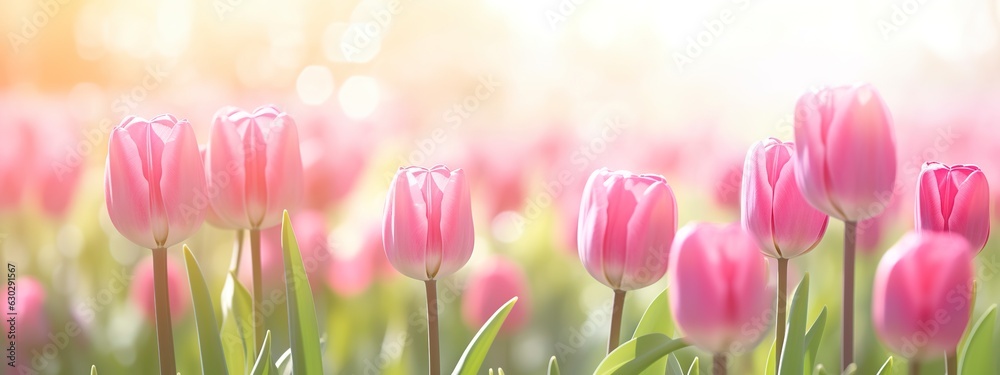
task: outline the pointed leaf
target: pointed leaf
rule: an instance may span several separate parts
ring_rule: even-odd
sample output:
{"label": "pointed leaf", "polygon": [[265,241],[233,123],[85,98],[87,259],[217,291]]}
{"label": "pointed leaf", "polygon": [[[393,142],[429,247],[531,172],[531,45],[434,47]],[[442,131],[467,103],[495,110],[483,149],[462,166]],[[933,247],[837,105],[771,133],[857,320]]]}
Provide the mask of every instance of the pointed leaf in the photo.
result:
{"label": "pointed leaf", "polygon": [[893,371],[892,372],[893,364],[893,358],[894,357],[890,356],[879,370],[877,374],[878,375],[891,375]]}
{"label": "pointed leaf", "polygon": [[287,210],[283,214],[282,233],[282,244],[285,274],[291,355],[293,372],[297,374],[323,374],[322,358],[318,326],[312,292],[289,217]]}
{"label": "pointed leaf", "polygon": [[244,374],[251,368],[252,362],[255,357],[255,332],[253,324],[252,307],[252,297],[248,290],[240,283],[234,273],[229,271],[222,292],[222,314],[223,318],[221,332],[221,336],[228,369],[235,374]]}
{"label": "pointed leaf", "polygon": [[[648,306],[639,323],[632,338],[640,337],[647,334],[658,333],[663,334],[669,337],[673,336],[673,328],[668,296],[667,289],[664,289]],[[663,375],[667,367],[668,358],[664,358],[651,365],[639,375]]]}
{"label": "pointed leaf", "polygon": [[996,357],[998,352],[994,344],[994,334],[997,311],[997,305],[995,304],[987,309],[977,322],[969,335],[969,338],[962,348],[960,355],[960,360],[958,366],[959,374],[979,374],[988,369],[996,369]]}
{"label": "pointed leaf", "polygon": [[812,372],[813,375],[826,375],[827,373],[824,366],[822,364],[818,364]]}
{"label": "pointed leaf", "polygon": [[852,363],[844,370],[843,375],[855,375],[857,372],[857,365],[856,363]]}
{"label": "pointed leaf", "polygon": [[809,273],[806,273],[796,289],[791,300],[788,318],[785,341],[782,350],[780,363],[778,365],[778,371],[780,375],[802,375],[804,371],[804,367],[806,322],[808,310]]}
{"label": "pointed leaf", "polygon": [[770,348],[768,352],[769,353],[766,359],[765,368],[764,374],[770,375],[776,373],[777,362],[776,351],[776,341],[773,339]]}
{"label": "pointed leaf", "polygon": [[825,305],[820,313],[806,334],[805,338],[806,350],[806,355],[804,359],[804,373],[809,373],[811,369],[814,369],[815,359],[818,353],[826,323],[827,315],[827,309]]}
{"label": "pointed leaf", "polygon": [[96,368],[96,365],[92,365],[90,373],[92,375],[98,375]]}
{"label": "pointed leaf", "polygon": [[257,357],[251,375],[270,375],[271,341],[271,337],[270,330],[268,330],[265,335],[261,351]]}
{"label": "pointed leaf", "polygon": [[469,344],[460,359],[453,372],[453,375],[474,375],[478,373],[482,363],[485,359],[486,355],[502,325],[518,298],[514,297],[498,309],[491,317],[480,329]]}
{"label": "pointed leaf", "polygon": [[[681,365],[674,354],[669,354],[666,359],[667,360],[667,364],[666,375],[686,375]],[[656,365],[655,364],[650,366],[652,367]]]}
{"label": "pointed leaf", "polygon": [[654,333],[631,340],[623,344],[610,353],[598,366],[595,375],[616,374],[636,374],[645,369],[660,359],[677,350],[689,345],[682,340],[670,338],[662,334]]}
{"label": "pointed leaf", "polygon": [[557,360],[555,356],[552,356],[549,362],[547,375],[560,375],[560,371],[558,365]]}
{"label": "pointed leaf", "polygon": [[199,348],[203,373],[208,374],[217,374],[224,375],[229,373],[226,365],[226,359],[219,334],[219,329],[216,321],[215,312],[208,287],[197,261],[187,245],[183,247],[191,292],[192,302],[198,335]]}
{"label": "pointed leaf", "polygon": [[687,375],[699,375],[700,373],[699,358],[695,357],[687,373]]}

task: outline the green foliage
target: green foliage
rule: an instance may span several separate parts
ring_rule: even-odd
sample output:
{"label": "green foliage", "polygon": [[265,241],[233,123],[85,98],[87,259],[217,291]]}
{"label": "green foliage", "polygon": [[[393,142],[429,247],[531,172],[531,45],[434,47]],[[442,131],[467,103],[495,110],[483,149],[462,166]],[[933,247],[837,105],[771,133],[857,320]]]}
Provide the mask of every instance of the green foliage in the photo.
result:
{"label": "green foliage", "polygon": [[633,339],[623,344],[610,353],[600,364],[595,372],[595,375],[616,374],[636,374],[652,365],[664,357],[677,350],[689,345],[680,339],[672,339],[664,334],[654,333]]}
{"label": "green foliage", "polygon": [[202,368],[204,374],[223,375],[228,374],[228,369],[226,365],[226,359],[220,338],[218,326],[216,322],[214,309],[206,282],[199,265],[189,248],[185,244],[184,252],[197,329]]}
{"label": "green foliage", "polygon": [[491,317],[480,329],[467,347],[454,370],[453,375],[476,375],[485,359],[486,355],[502,325],[518,298],[514,297],[498,309]]}

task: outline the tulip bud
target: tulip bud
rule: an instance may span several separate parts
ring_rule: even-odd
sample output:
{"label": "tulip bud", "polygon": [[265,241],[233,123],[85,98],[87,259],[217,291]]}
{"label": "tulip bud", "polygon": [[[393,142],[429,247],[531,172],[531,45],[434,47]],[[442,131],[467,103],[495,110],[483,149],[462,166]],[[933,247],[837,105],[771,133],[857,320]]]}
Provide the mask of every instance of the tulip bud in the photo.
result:
{"label": "tulip bud", "polygon": [[916,230],[921,231],[940,231],[960,234],[965,237],[974,252],[978,253],[985,247],[990,231],[990,191],[985,175],[976,165],[956,165],[950,167],[940,163],[929,162],[924,164],[918,180],[915,211]]}
{"label": "tulip bud", "polygon": [[528,309],[528,284],[525,275],[517,265],[509,261],[497,258],[493,260],[486,266],[472,273],[463,296],[462,311],[464,319],[471,328],[477,329],[486,323],[492,316],[494,312],[515,296],[519,300],[507,317],[501,330],[510,333],[520,330],[527,321]]}
{"label": "tulip bud", "polygon": [[193,130],[188,122],[169,115],[163,115],[149,120],[128,116],[112,131],[106,165],[105,184],[106,203],[111,221],[120,233],[134,243],[150,249],[164,248],[177,244],[194,234],[204,221],[206,202],[200,202],[199,197],[203,198],[206,187],[204,169]]}
{"label": "tulip bud", "polygon": [[861,85],[826,88],[804,94],[798,101],[795,114],[796,174],[798,186],[809,203],[829,215],[844,221],[858,221],[878,215],[888,205],[895,187],[896,169],[895,141],[892,128],[893,124],[889,111],[878,92],[871,85]]}
{"label": "tulip bud", "polygon": [[452,170],[440,165],[430,169],[415,167],[400,168],[396,173],[389,190],[383,216],[383,242],[387,258],[398,271],[409,277],[420,280],[435,280],[452,274],[467,263],[472,254],[474,239],[470,191],[464,172],[460,169]]}
{"label": "tulip bud", "polygon": [[767,321],[773,290],[768,288],[768,273],[765,259],[757,248],[755,241],[737,224],[723,225],[700,223],[687,224],[679,231],[671,249],[669,298],[671,310],[678,328],[683,331],[688,341],[701,348],[714,353],[728,352],[752,346],[768,328],[746,329],[756,321]]}
{"label": "tulip bud", "polygon": [[967,241],[959,234],[939,232],[908,233],[884,255],[877,268],[874,285],[872,309],[873,322],[880,340],[893,351],[911,359],[923,359],[954,351],[968,324],[971,306],[970,296],[974,273],[973,254]]}
{"label": "tulip bud", "polygon": [[742,207],[742,226],[756,240],[761,252],[770,257],[789,259],[806,253],[813,249],[822,238],[829,220],[827,215],[817,210],[807,202],[796,184],[793,157],[796,145],[771,138],[753,145],[747,155],[744,168],[741,197]]}
{"label": "tulip bud", "polygon": [[[136,265],[133,272],[130,294],[132,302],[142,313],[149,322],[155,322],[154,285],[154,266],[152,257],[147,257]],[[190,301],[186,276],[183,269],[168,255],[166,265],[166,276],[168,288],[168,295],[171,318],[176,322],[185,314],[188,309]]]}
{"label": "tulip bud", "polygon": [[213,122],[209,144],[205,157],[206,171],[211,204],[219,219],[227,223],[226,227],[253,229],[270,228],[280,223],[283,211],[296,208],[303,195],[303,169],[299,148],[299,139],[295,124],[291,117],[273,106],[257,108],[252,114],[230,106],[217,112]]}
{"label": "tulip bud", "polygon": [[646,287],[661,279],[668,267],[668,256],[677,226],[677,206],[672,190],[663,177],[656,175],[637,175],[624,171],[612,172],[601,168],[591,175],[584,189],[578,224],[578,246],[580,259],[587,270],[595,279],[613,289],[627,291]]}

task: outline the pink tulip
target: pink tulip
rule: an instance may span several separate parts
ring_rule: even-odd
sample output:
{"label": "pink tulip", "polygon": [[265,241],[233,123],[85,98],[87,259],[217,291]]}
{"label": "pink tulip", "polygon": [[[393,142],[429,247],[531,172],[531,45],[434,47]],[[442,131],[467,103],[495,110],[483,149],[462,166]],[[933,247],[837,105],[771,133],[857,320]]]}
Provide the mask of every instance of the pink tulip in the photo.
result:
{"label": "pink tulip", "polygon": [[438,165],[430,169],[415,167],[400,168],[392,181],[385,206],[382,229],[385,254],[394,267],[406,276],[420,280],[435,280],[452,274],[466,264],[472,254],[474,238],[470,191],[464,172],[460,169],[450,170],[446,167]]}
{"label": "pink tulip", "polygon": [[826,88],[804,94],[797,102],[795,116],[795,130],[797,182],[806,199],[810,204],[831,216],[846,221],[858,221],[878,215],[888,203],[894,189],[896,174],[896,157],[892,118],[879,93],[869,84]]}
{"label": "pink tulip", "polygon": [[956,165],[951,167],[935,162],[929,162],[924,164],[918,180],[915,214],[916,230],[921,231],[940,231],[958,233],[965,237],[974,252],[979,252],[985,247],[990,231],[990,192],[987,180],[983,172],[976,165]]}
{"label": "pink tulip", "polygon": [[16,342],[19,348],[23,345],[25,347],[37,347],[47,342],[48,336],[51,332],[48,318],[45,310],[46,292],[42,284],[32,277],[25,276],[16,279],[16,299],[13,308],[16,320]]}
{"label": "pink tulip", "polygon": [[606,169],[599,169],[591,175],[586,185],[581,202],[578,226],[578,241],[579,255],[584,266],[595,279],[615,290],[627,291],[646,287],[662,278],[667,269],[669,251],[677,226],[677,205],[672,190],[663,177],[656,175],[637,175],[624,171],[612,172]]}
{"label": "pink tulip", "polygon": [[958,234],[939,232],[908,233],[884,255],[877,268],[874,285],[872,315],[875,328],[881,341],[892,350],[908,358],[919,360],[949,352],[954,351],[966,328],[970,315],[970,296],[974,273],[973,254],[967,241]]}
{"label": "pink tulip", "polygon": [[755,321],[766,321],[773,291],[768,288],[768,272],[765,258],[761,255],[753,238],[737,224],[723,225],[700,223],[687,224],[679,232],[671,250],[669,299],[671,308],[676,324],[684,333],[688,341],[715,354],[752,346],[767,329],[745,329]]}
{"label": "pink tulip", "polygon": [[527,295],[528,287],[525,275],[517,265],[507,260],[498,258],[490,261],[488,265],[472,273],[463,295],[462,310],[464,320],[472,329],[479,329],[494,313],[498,309],[511,299],[518,296],[518,300],[504,322],[501,332],[511,333],[519,331],[527,322],[529,308]]}
{"label": "pink tulip", "polygon": [[[0,185],[0,212],[17,210],[21,207],[29,181],[26,177],[30,175],[31,166],[35,159],[36,148],[34,146],[36,135],[32,127],[18,116],[12,113],[0,113],[0,129],[3,135],[0,139],[0,181],[4,181]],[[12,108],[0,108],[0,110],[15,110]]]}
{"label": "pink tulip", "polygon": [[317,210],[325,210],[342,201],[352,190],[363,173],[373,147],[369,139],[370,124],[357,122],[348,118],[338,111],[331,113],[327,107],[320,111],[308,111],[302,116],[297,115],[301,139],[301,152],[304,171],[304,207]]}
{"label": "pink tulip", "polygon": [[34,186],[43,212],[50,217],[55,218],[64,217],[71,206],[73,199],[86,165],[86,161],[77,149],[82,141],[81,133],[76,123],[67,113],[61,112],[58,103],[51,103],[56,108],[45,108],[39,111],[36,120],[40,139],[45,140],[39,144],[38,157],[34,175]]}
{"label": "pink tulip", "polygon": [[741,206],[741,188],[745,173],[744,159],[717,163],[718,170],[716,171],[716,189],[713,196],[715,203],[723,208],[734,212],[740,210]]}
{"label": "pink tulip", "polygon": [[169,115],[164,115],[148,120],[130,116],[126,118],[112,131],[106,165],[105,190],[107,208],[112,222],[121,234],[136,244],[152,249],[168,247],[179,243],[194,234],[204,221],[206,204],[202,202],[205,192],[205,174],[194,133],[189,123]]}
{"label": "pink tulip", "polygon": [[222,108],[214,118],[208,149],[206,153],[206,171],[208,178],[208,190],[212,206],[219,218],[230,227],[249,229],[259,229],[272,227],[280,223],[283,210],[296,208],[303,195],[303,170],[299,147],[299,139],[295,124],[291,117],[273,106],[264,106],[251,113],[232,107]]}
{"label": "pink tulip", "polygon": [[764,254],[773,258],[793,258],[806,253],[813,249],[823,237],[829,220],[828,216],[809,205],[796,184],[794,164],[792,157],[795,151],[795,145],[772,138],[755,143],[747,154],[743,176],[741,200],[742,204],[742,226],[757,242],[759,248]]}
{"label": "pink tulip", "polygon": [[[154,287],[154,267],[152,257],[147,257],[134,267],[130,292],[131,301],[142,313],[149,322],[155,322]],[[166,264],[167,271],[166,278],[168,286],[168,296],[170,308],[170,315],[173,321],[177,321],[188,311],[190,301],[186,275],[181,267],[168,255]]]}

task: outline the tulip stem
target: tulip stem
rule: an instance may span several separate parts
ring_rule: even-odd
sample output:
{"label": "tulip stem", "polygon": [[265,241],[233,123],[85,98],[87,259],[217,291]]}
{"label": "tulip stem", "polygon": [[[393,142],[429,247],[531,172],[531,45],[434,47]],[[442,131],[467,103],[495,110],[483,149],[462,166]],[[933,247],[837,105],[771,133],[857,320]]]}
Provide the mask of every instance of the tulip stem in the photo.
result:
{"label": "tulip stem", "polygon": [[909,374],[912,375],[919,375],[920,371],[920,364],[918,360],[914,359],[910,359],[909,362]]}
{"label": "tulip stem", "polygon": [[238,274],[240,259],[241,261],[243,243],[244,233],[244,229],[238,229],[234,232],[236,233],[234,244],[234,248],[229,269],[234,275]]}
{"label": "tulip stem", "polygon": [[853,221],[845,221],[844,253],[843,302],[842,325],[842,371],[846,370],[848,366],[853,363],[854,331],[854,296],[855,274],[855,264],[857,229],[857,222]]}
{"label": "tulip stem", "polygon": [[153,259],[154,287],[154,306],[157,334],[157,342],[160,370],[160,375],[176,375],[176,369],[169,300],[169,292],[167,278],[167,257],[166,248],[152,249]]}
{"label": "tulip stem", "polygon": [[258,352],[262,347],[265,334],[265,326],[261,308],[263,304],[263,295],[260,246],[260,230],[256,228],[250,229],[250,237],[252,268],[253,298],[254,302],[254,309],[253,309],[255,333],[255,347]]}
{"label": "tulip stem", "polygon": [[620,339],[621,324],[626,293],[625,291],[616,289],[614,292],[614,299],[610,333],[608,343],[608,353],[610,354],[614,349],[618,347]]}
{"label": "tulip stem", "polygon": [[[778,265],[777,274],[777,314],[775,344],[775,354],[774,363],[778,364],[780,360],[785,337],[786,321],[787,287],[787,273],[788,259],[782,258],[777,258]],[[775,368],[776,374],[779,367],[776,364]]]}
{"label": "tulip stem", "polygon": [[427,300],[428,340],[429,375],[440,375],[440,355],[439,338],[438,315],[438,308],[436,280],[427,280],[425,284]]}
{"label": "tulip stem", "polygon": [[727,373],[728,359],[726,353],[717,353],[713,355],[713,375],[726,375]]}
{"label": "tulip stem", "polygon": [[946,364],[947,370],[946,375],[958,375],[957,367],[958,365],[956,351],[952,350],[947,352],[946,357]]}

